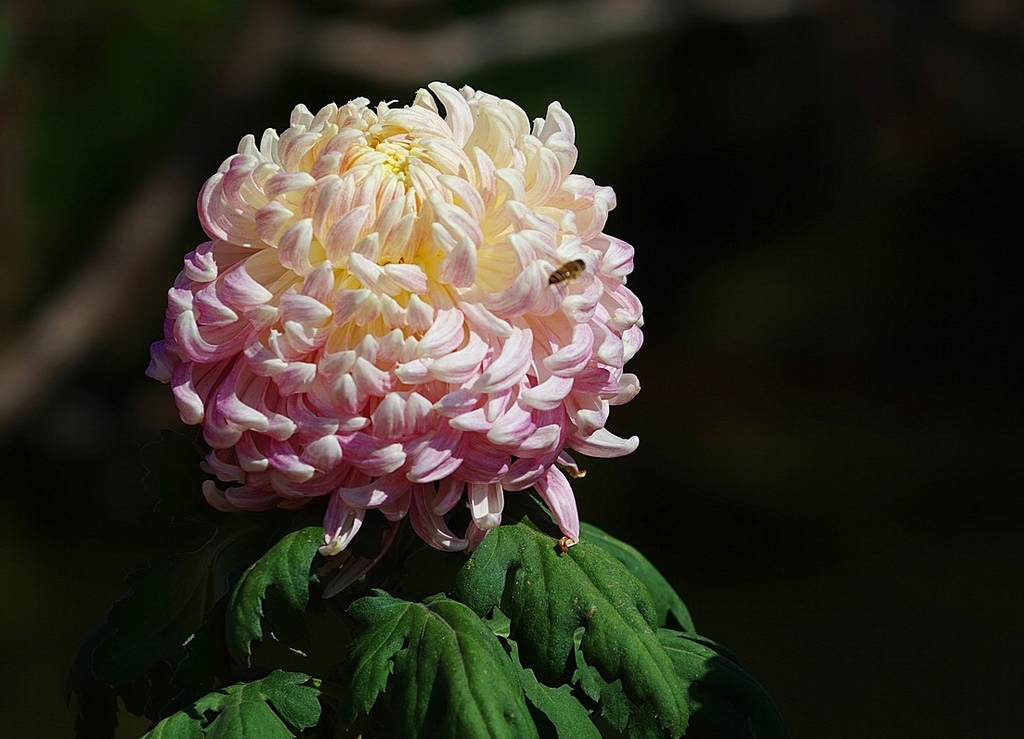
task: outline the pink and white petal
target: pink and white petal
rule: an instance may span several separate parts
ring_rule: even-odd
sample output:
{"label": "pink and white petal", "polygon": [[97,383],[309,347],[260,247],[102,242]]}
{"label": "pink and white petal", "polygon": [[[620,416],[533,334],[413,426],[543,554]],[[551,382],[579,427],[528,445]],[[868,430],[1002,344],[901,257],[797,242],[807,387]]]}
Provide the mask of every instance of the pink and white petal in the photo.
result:
{"label": "pink and white petal", "polygon": [[579,541],[580,525],[576,501],[570,484],[561,471],[555,467],[550,467],[547,471],[535,484],[536,489],[552,513],[556,523],[565,535],[574,543]]}
{"label": "pink and white petal", "polygon": [[348,504],[341,495],[336,492],[331,494],[330,500],[324,519],[324,544],[319,549],[320,554],[327,556],[335,555],[346,549],[361,527],[365,516],[365,509],[355,507]]}
{"label": "pink and white petal", "polygon": [[427,486],[416,485],[412,494],[413,503],[410,513],[410,521],[415,531],[422,539],[435,548],[444,551],[462,551],[468,546],[468,542],[452,533],[441,516],[435,514],[430,505],[428,499]]}
{"label": "pink and white petal", "polygon": [[570,437],[566,445],[584,455],[600,458],[613,458],[633,453],[639,444],[639,439],[635,436],[625,439],[621,438],[602,428],[587,437]]}
{"label": "pink and white petal", "polygon": [[468,483],[468,497],[470,512],[476,526],[482,530],[489,530],[499,525],[501,521],[501,516],[504,505],[504,496],[502,486],[498,483],[481,484],[477,483]]}

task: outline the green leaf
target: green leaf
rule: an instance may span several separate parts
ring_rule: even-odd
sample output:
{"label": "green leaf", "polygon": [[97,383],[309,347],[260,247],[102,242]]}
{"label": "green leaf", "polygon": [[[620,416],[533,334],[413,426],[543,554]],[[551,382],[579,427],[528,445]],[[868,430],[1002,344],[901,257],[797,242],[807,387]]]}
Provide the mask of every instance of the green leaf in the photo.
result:
{"label": "green leaf", "polygon": [[674,589],[655,567],[637,550],[630,545],[611,536],[599,528],[586,523],[581,523],[581,537],[598,545],[618,560],[638,579],[644,584],[650,594],[658,615],[658,624],[665,627],[669,615],[673,616],[678,626],[685,632],[695,633],[694,624],[687,608]]}
{"label": "green leaf", "polygon": [[309,584],[316,579],[311,570],[318,548],[323,542],[324,529],[320,526],[311,526],[287,534],[244,572],[231,595],[227,611],[227,643],[232,655],[240,662],[249,664],[252,642],[263,639],[263,622],[268,589],[272,587],[283,599],[286,605],[295,611],[305,611],[309,598]]}
{"label": "green leaf", "polygon": [[233,531],[213,538],[199,551],[156,561],[128,576],[129,591],[113,605],[106,619],[111,631],[93,652],[92,661],[96,676],[102,681],[112,685],[122,685],[141,676],[162,660],[175,664],[185,656],[184,643],[202,627],[207,613],[228,592],[231,574],[252,562],[259,554],[265,542],[265,526],[257,525],[250,528],[237,528]]}
{"label": "green leaf", "polygon": [[[143,453],[148,470],[146,488],[160,500],[159,510],[177,518],[172,535],[193,550],[161,557],[127,577],[128,588],[82,645],[69,677],[70,692],[80,699],[101,694],[90,686],[97,684],[113,688],[113,694],[121,696],[129,710],[157,720],[211,690],[227,659],[220,634],[225,599],[235,578],[290,526],[296,526],[295,513],[224,514],[210,508],[202,497],[198,450],[189,442],[176,434],[165,434],[162,442],[147,447]],[[80,705],[96,712],[105,703],[89,699]],[[215,620],[218,634],[213,640],[208,628]],[[196,520],[192,512],[210,520]]]}
{"label": "green leaf", "polygon": [[320,718],[321,708],[318,698],[319,692],[315,686],[307,684],[312,679],[307,675],[276,670],[264,678],[247,683],[236,684],[207,695],[188,708],[172,715],[155,725],[142,739],[291,739],[304,730],[317,724]]}
{"label": "green leaf", "polygon": [[789,733],[773,701],[761,685],[733,661],[699,637],[668,629],[659,629],[658,637],[670,656],[680,678],[688,687],[695,705],[694,725],[706,728],[738,725],[737,714],[749,720],[758,739],[789,739]]}
{"label": "green leaf", "polygon": [[498,639],[468,607],[438,594],[421,602],[403,601],[378,590],[374,594],[355,601],[348,611],[361,625],[342,670],[346,693],[342,716],[351,724],[361,713],[384,723],[384,737],[451,737],[455,739],[537,737],[518,679]]}
{"label": "green leaf", "polygon": [[[554,688],[538,681],[533,670],[522,666],[518,653],[518,646],[514,640],[507,640],[513,662],[517,669],[521,686],[529,702],[541,715],[542,721],[535,721],[541,738],[554,737],[561,739],[601,739],[601,734],[590,720],[589,712],[573,694],[569,685],[564,684]],[[505,617],[497,622],[502,625],[509,621]]]}
{"label": "green leaf", "polygon": [[[557,532],[544,533],[527,517],[515,524],[499,526],[488,534],[458,575],[453,595],[482,617],[498,606],[511,619],[511,637],[518,643],[524,666],[532,668],[542,682],[555,685],[577,678],[585,692],[593,698],[612,701],[602,712],[620,710],[630,721],[631,732],[652,720],[670,736],[682,735],[688,716],[687,696],[668,655],[656,636],[657,613],[645,586],[601,546],[584,540],[561,555],[556,546]],[[613,688],[617,681],[629,702],[614,701]],[[595,668],[591,673],[581,659]],[[575,656],[577,671],[570,664]]]}

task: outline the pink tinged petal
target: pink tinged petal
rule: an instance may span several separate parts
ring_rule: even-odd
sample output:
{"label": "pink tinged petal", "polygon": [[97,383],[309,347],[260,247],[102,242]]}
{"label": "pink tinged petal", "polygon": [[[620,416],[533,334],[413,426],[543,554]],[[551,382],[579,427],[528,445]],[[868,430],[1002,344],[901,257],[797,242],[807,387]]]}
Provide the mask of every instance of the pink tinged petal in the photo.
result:
{"label": "pink tinged petal", "polygon": [[379,341],[378,352],[378,361],[389,364],[402,362],[405,358],[405,336],[403,332],[400,328],[396,327],[383,336]]}
{"label": "pink tinged petal", "polygon": [[293,395],[297,393],[303,393],[311,389],[316,378],[316,365],[306,361],[292,361],[282,371],[273,375],[273,381],[282,395]]}
{"label": "pink tinged petal", "polygon": [[527,166],[526,175],[527,203],[532,206],[538,206],[547,202],[559,187],[563,179],[560,162],[553,152],[545,148],[540,148],[535,156],[531,158]]}
{"label": "pink tinged petal", "polygon": [[456,242],[451,251],[441,262],[440,280],[455,287],[469,287],[475,282],[477,273],[477,248],[468,237],[462,237]]}
{"label": "pink tinged petal", "polygon": [[366,287],[377,290],[382,289],[380,285],[383,274],[383,269],[373,261],[356,252],[352,252],[349,256],[347,267],[351,274],[355,277]]}
{"label": "pink tinged petal", "polygon": [[208,179],[204,184],[199,193],[197,204],[198,215],[203,228],[207,235],[214,239],[228,239],[227,230],[230,226],[230,221],[224,216],[221,205],[221,182],[224,176],[222,172],[218,172]]}
{"label": "pink tinged petal", "polygon": [[345,459],[351,464],[365,474],[373,476],[386,475],[399,469],[406,462],[406,455],[401,444],[397,443],[389,443],[366,434],[358,432],[341,438]]}
{"label": "pink tinged petal", "polygon": [[428,330],[433,325],[435,313],[433,307],[414,294],[409,299],[406,309],[406,321],[408,329],[415,332]]}
{"label": "pink tinged petal", "polygon": [[195,314],[191,311],[184,311],[176,317],[173,328],[175,341],[185,355],[194,362],[208,363],[223,358],[221,348],[217,345],[209,342],[204,339],[197,324]]}
{"label": "pink tinged petal", "polygon": [[509,288],[503,291],[487,296],[487,308],[496,314],[505,318],[520,316],[527,312],[536,304],[543,289],[549,287],[548,280],[550,273],[547,267],[539,262],[532,262],[515,279]]}
{"label": "pink tinged petal", "polygon": [[638,437],[634,436],[627,439],[620,438],[603,428],[586,437],[572,437],[568,443],[571,448],[585,455],[600,458],[610,458],[624,456],[635,450],[639,443]]}
{"label": "pink tinged petal", "polygon": [[345,350],[337,352],[325,352],[320,355],[318,360],[319,364],[319,372],[322,377],[329,378],[339,376],[350,371],[354,366],[357,355],[354,350]]}
{"label": "pink tinged petal", "polygon": [[199,323],[210,326],[225,326],[238,321],[238,314],[222,302],[217,293],[216,284],[208,284],[197,292],[193,304]]}
{"label": "pink tinged petal", "polygon": [[451,253],[455,248],[460,237],[444,227],[442,224],[435,221],[430,226],[430,239],[434,246],[446,254]]}
{"label": "pink tinged petal", "polygon": [[596,408],[581,408],[573,417],[573,421],[577,427],[579,435],[586,436],[603,427],[607,421],[609,410],[609,405],[607,401],[597,401]]}
{"label": "pink tinged petal", "polygon": [[571,142],[575,140],[575,127],[570,115],[563,109],[557,100],[548,105],[546,118],[534,120],[533,134],[542,141],[547,142],[551,136],[561,135]]}
{"label": "pink tinged petal", "polygon": [[406,516],[412,502],[411,483],[400,495],[390,498],[381,505],[378,510],[391,522],[399,521]]}
{"label": "pink tinged petal", "polygon": [[347,212],[335,221],[326,234],[324,245],[327,257],[332,263],[339,265],[345,265],[357,242],[361,238],[373,211],[368,205],[361,205]]}
{"label": "pink tinged petal", "polygon": [[325,556],[337,554],[346,549],[361,527],[365,514],[365,509],[353,507],[346,503],[343,497],[337,493],[332,493],[324,519],[324,544],[318,551]]}
{"label": "pink tinged petal", "polygon": [[237,443],[243,431],[252,430],[262,432],[268,429],[268,419],[265,414],[241,401],[235,393],[234,381],[230,376],[221,386],[207,407],[207,417],[203,427],[204,439],[215,449],[226,449]]}
{"label": "pink tinged petal", "polygon": [[233,462],[233,449],[226,450],[212,450],[200,465],[204,472],[211,472],[217,476],[220,481],[227,482],[242,482],[253,477],[245,474],[239,466]]}
{"label": "pink tinged petal", "polygon": [[462,463],[462,433],[446,424],[435,432],[405,445],[405,449],[410,463],[406,476],[410,481],[418,483],[433,482],[450,476]]}
{"label": "pink tinged petal", "polygon": [[520,401],[524,404],[539,410],[551,410],[560,406],[565,398],[573,389],[576,380],[570,376],[564,377],[553,375],[537,386],[522,390],[519,395]]}
{"label": "pink tinged petal", "polygon": [[451,384],[461,384],[469,381],[479,374],[480,365],[488,353],[489,346],[477,333],[470,333],[467,345],[461,349],[433,361],[429,366],[429,372],[431,376],[443,382]]}
{"label": "pink tinged petal", "polygon": [[286,369],[289,364],[270,348],[260,343],[256,342],[245,348],[243,352],[250,369],[255,375],[273,377]]}
{"label": "pink tinged petal", "polygon": [[424,294],[428,292],[428,284],[427,277],[422,268],[414,264],[386,264],[384,268],[384,274],[405,291],[416,294]]}
{"label": "pink tinged petal", "polygon": [[612,277],[621,278],[633,272],[634,260],[634,249],[630,244],[615,237],[605,236],[607,246],[602,255],[599,268],[602,274]]}
{"label": "pink tinged petal", "polygon": [[321,153],[310,172],[317,182],[307,191],[303,200],[303,214],[312,217],[314,232],[322,241],[326,231],[339,213],[338,207],[343,205],[342,200],[344,188],[342,180],[337,174],[341,161],[340,153]]}
{"label": "pink tinged petal", "polygon": [[255,231],[259,238],[268,244],[276,246],[285,230],[296,220],[296,213],[281,202],[273,201],[261,207],[256,211],[254,223]]}
{"label": "pink tinged petal", "polygon": [[486,434],[493,427],[493,422],[487,418],[484,408],[478,408],[452,417],[449,422],[452,427],[459,430],[464,431]]}
{"label": "pink tinged petal", "polygon": [[446,113],[445,120],[452,133],[452,137],[455,143],[460,147],[464,146],[474,128],[474,117],[469,105],[461,94],[449,85],[439,82],[433,82],[427,86],[437,97],[444,106]]}
{"label": "pink tinged petal", "polygon": [[362,288],[360,289],[342,289],[337,292],[333,304],[333,309],[336,320],[340,325],[351,321],[360,326],[376,317],[379,305],[377,299],[370,290]]}
{"label": "pink tinged petal", "polygon": [[282,476],[290,483],[300,483],[305,482],[313,478],[317,471],[313,466],[302,461],[292,446],[287,443],[274,440],[268,446],[268,458],[271,468]]}
{"label": "pink tinged petal", "polygon": [[267,410],[268,424],[266,431],[262,433],[271,438],[282,441],[287,440],[293,436],[296,430],[296,425],[294,421],[287,416]]}
{"label": "pink tinged petal", "polygon": [[520,204],[525,203],[527,198],[524,181],[522,174],[514,169],[504,167],[496,170],[495,175],[497,188],[500,194],[499,199],[503,198],[506,202]]}
{"label": "pink tinged petal", "polygon": [[405,202],[401,199],[395,199],[383,206],[376,215],[376,219],[372,225],[372,231],[378,233],[386,244],[391,231],[396,225],[404,212],[405,208]]}
{"label": "pink tinged petal", "polygon": [[343,451],[338,437],[332,434],[318,439],[306,445],[302,452],[301,459],[321,472],[329,472],[338,466],[343,459]]}
{"label": "pink tinged petal", "polygon": [[535,456],[548,455],[557,451],[562,442],[562,427],[556,424],[550,424],[539,427],[519,444],[515,454],[522,456]]}
{"label": "pink tinged petal", "polygon": [[452,417],[459,415],[473,409],[480,402],[480,395],[464,388],[459,388],[444,395],[441,399],[434,403],[433,408],[437,413],[443,416]]}
{"label": "pink tinged petal", "polygon": [[313,268],[310,258],[313,231],[311,218],[304,218],[288,228],[279,240],[278,249],[278,255],[282,265],[300,275],[307,275]]}
{"label": "pink tinged petal", "polygon": [[599,360],[604,363],[616,367],[621,367],[624,363],[624,346],[622,340],[614,334],[609,332],[605,332],[601,339],[596,353]]}
{"label": "pink tinged petal", "polygon": [[515,404],[496,421],[486,435],[487,440],[498,446],[505,447],[517,447],[538,429],[533,421],[531,413],[517,404]]}
{"label": "pink tinged petal", "polygon": [[406,428],[410,434],[427,433],[432,427],[435,420],[432,403],[424,396],[416,392],[410,392],[405,407]]}
{"label": "pink tinged petal", "polygon": [[475,525],[480,529],[486,531],[494,528],[500,525],[504,501],[503,489],[499,483],[478,484],[470,482],[467,487],[470,511]]}
{"label": "pink tinged petal", "polygon": [[332,404],[351,414],[358,412],[365,401],[365,397],[361,397],[351,372],[335,377],[331,390],[331,396]]}
{"label": "pink tinged petal", "polygon": [[481,304],[473,302],[462,302],[460,308],[467,320],[478,330],[485,334],[503,338],[509,336],[513,330],[511,324],[495,315]]}
{"label": "pink tinged petal", "polygon": [[297,424],[297,438],[304,442],[310,442],[317,439],[334,434],[342,428],[347,419],[338,416],[336,409],[331,409],[329,416],[321,415],[318,410],[309,406],[310,398],[304,395],[295,395],[284,399],[284,413]]}
{"label": "pink tinged petal", "polygon": [[437,483],[437,491],[435,496],[431,505],[431,509],[435,515],[442,516],[448,513],[455,508],[462,498],[465,488],[465,482],[450,476]]}
{"label": "pink tinged petal", "polygon": [[332,315],[331,309],[315,298],[299,293],[289,288],[280,298],[279,313],[281,321],[286,322],[294,321],[305,326],[322,327],[327,324]]}
{"label": "pink tinged petal", "polygon": [[[408,245],[416,223],[416,213],[406,213],[399,221],[387,234],[381,247],[382,256],[393,259],[410,256],[407,252]],[[400,200],[395,202],[400,204]]]}
{"label": "pink tinged petal", "polygon": [[204,398],[199,395],[193,384],[193,365],[189,363],[178,364],[173,371],[170,380],[172,392],[182,421],[187,424],[194,425],[201,423],[205,416]]}
{"label": "pink tinged petal", "polygon": [[639,326],[633,326],[624,333],[622,338],[623,352],[623,364],[632,358],[642,345],[643,341],[643,335]]}
{"label": "pink tinged petal", "polygon": [[636,375],[631,373],[624,373],[620,379],[618,385],[618,392],[612,397],[607,400],[610,405],[621,405],[627,403],[637,395],[640,390],[640,386],[639,381]]}
{"label": "pink tinged petal", "polygon": [[251,485],[227,488],[224,493],[227,502],[234,506],[236,510],[251,510],[260,511],[283,505],[285,501],[271,489],[267,487],[255,487]]}
{"label": "pink tinged petal", "polygon": [[251,432],[245,432],[234,448],[241,469],[247,473],[265,472],[269,466],[269,461],[265,453],[256,444],[257,435]]}
{"label": "pink tinged petal", "polygon": [[237,310],[241,310],[266,303],[273,299],[273,294],[264,286],[250,276],[245,262],[241,262],[233,269],[226,273],[220,282],[219,297],[228,305]]}
{"label": "pink tinged petal", "polygon": [[463,238],[468,238],[477,249],[484,239],[479,223],[463,209],[452,204],[444,202],[438,190],[432,190],[429,196],[432,209],[437,223],[443,225],[453,237],[457,241]]}
{"label": "pink tinged petal", "polygon": [[492,483],[502,479],[509,470],[510,462],[510,455],[488,443],[481,436],[467,434],[464,438],[463,453],[463,461],[458,471],[458,477],[468,482],[485,483]]}
{"label": "pink tinged petal", "polygon": [[325,586],[323,597],[330,598],[341,592],[354,583],[373,568],[387,553],[395,540],[399,529],[399,525],[392,525],[383,533],[381,549],[374,559],[359,557],[352,557],[342,565],[335,578]]}
{"label": "pink tinged petal", "polygon": [[405,414],[406,400],[397,393],[389,393],[371,414],[372,430],[374,436],[380,439],[390,440],[403,438],[407,432]]}
{"label": "pink tinged petal", "polygon": [[378,262],[380,251],[380,241],[379,234],[372,232],[362,237],[356,244],[353,250],[352,254],[358,254],[372,262]]}
{"label": "pink tinged petal", "polygon": [[160,340],[151,344],[150,351],[150,363],[146,370],[145,375],[161,382],[166,383],[170,381],[175,367],[179,361],[176,354],[169,348],[166,340]]}
{"label": "pink tinged petal", "polygon": [[582,371],[590,360],[593,353],[594,335],[592,330],[588,324],[576,324],[573,329],[572,342],[545,358],[543,363],[546,369],[553,374],[566,377],[575,375]]}
{"label": "pink tinged petal", "polygon": [[594,319],[597,308],[603,294],[603,290],[600,280],[591,280],[589,284],[596,288],[587,287],[583,294],[575,294],[567,296],[562,302],[562,309],[567,317],[574,323],[588,323]]}
{"label": "pink tinged petal", "polygon": [[417,485],[412,494],[412,509],[410,515],[410,521],[417,535],[433,547],[442,551],[462,551],[468,546],[468,542],[452,533],[441,517],[437,515],[432,511],[427,499],[427,486]]}
{"label": "pink tinged petal", "polygon": [[394,376],[401,382],[408,385],[416,385],[424,383],[431,379],[431,375],[429,369],[429,364],[420,359],[416,359],[399,365],[394,369]]}
{"label": "pink tinged petal", "polygon": [[382,475],[370,483],[354,488],[339,488],[337,492],[347,504],[362,508],[378,508],[390,501],[403,496],[411,488],[411,484],[399,473]]}
{"label": "pink tinged petal", "polygon": [[436,319],[418,343],[417,352],[420,357],[439,357],[447,354],[457,349],[464,339],[465,334],[463,313],[459,310],[452,308],[437,311]]}
{"label": "pink tinged petal", "polygon": [[580,525],[576,501],[571,487],[568,481],[561,471],[554,467],[550,467],[544,476],[535,483],[535,487],[538,492],[551,511],[555,520],[561,531],[575,543],[579,541]]}
{"label": "pink tinged petal", "polygon": [[359,391],[364,394],[381,397],[391,390],[391,376],[386,372],[378,368],[362,357],[358,357],[356,361],[352,372],[352,376]]}
{"label": "pink tinged petal", "polygon": [[493,394],[513,387],[522,379],[533,360],[531,352],[533,336],[529,329],[514,329],[512,334],[505,342],[497,359],[488,366],[472,388],[476,392]]}
{"label": "pink tinged petal", "polygon": [[302,294],[326,306],[332,300],[334,292],[334,270],[332,265],[325,261],[306,276],[301,289]]}
{"label": "pink tinged petal", "polygon": [[220,490],[214,481],[207,480],[202,483],[201,489],[204,497],[209,505],[219,511],[227,513],[235,513],[241,509],[234,505],[227,500],[224,491]]}
{"label": "pink tinged petal", "polygon": [[214,255],[216,242],[210,241],[201,245],[186,255],[183,261],[182,273],[189,281],[204,283],[213,281],[218,277],[219,269]]}
{"label": "pink tinged petal", "polygon": [[478,190],[464,178],[450,175],[440,175],[437,181],[459,199],[457,203],[475,222],[480,223],[485,215],[485,204]]}
{"label": "pink tinged petal", "polygon": [[558,452],[553,452],[546,456],[534,457],[519,457],[505,475],[500,479],[505,491],[516,491],[523,490],[534,485],[538,479],[544,475],[546,471],[555,460]]}

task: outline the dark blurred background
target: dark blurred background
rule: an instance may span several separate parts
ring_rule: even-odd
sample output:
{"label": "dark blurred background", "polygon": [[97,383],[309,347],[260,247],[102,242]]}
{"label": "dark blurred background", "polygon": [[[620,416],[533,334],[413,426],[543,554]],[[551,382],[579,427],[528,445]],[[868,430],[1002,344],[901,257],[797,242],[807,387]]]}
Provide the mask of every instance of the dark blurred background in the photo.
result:
{"label": "dark blurred background", "polygon": [[147,533],[153,505],[141,491],[140,448],[179,423],[167,388],[143,377],[150,342],[160,336],[165,294],[185,253],[203,240],[193,206],[200,186],[246,133],[286,127],[290,109],[361,97],[405,102],[433,78],[513,98],[533,117],[558,98],[577,123],[581,172],[615,188],[620,200],[606,230],[636,245],[636,271],[629,284],[646,304],[645,346],[631,365],[645,388],[633,403],[612,413],[612,429],[643,441],[625,460],[593,461],[576,487],[583,517],[638,545],[678,587],[702,632],[731,646],[776,699],[796,738],[999,738],[1024,737],[1024,548],[1022,368],[1021,196],[1024,191],[1024,6],[1013,0],[882,1],[610,0],[529,2],[457,0],[142,3],[10,0],[0,10],[0,331],[0,567],[3,736],[64,737],[71,731],[61,683],[79,641],[124,587],[123,576],[161,545]]}

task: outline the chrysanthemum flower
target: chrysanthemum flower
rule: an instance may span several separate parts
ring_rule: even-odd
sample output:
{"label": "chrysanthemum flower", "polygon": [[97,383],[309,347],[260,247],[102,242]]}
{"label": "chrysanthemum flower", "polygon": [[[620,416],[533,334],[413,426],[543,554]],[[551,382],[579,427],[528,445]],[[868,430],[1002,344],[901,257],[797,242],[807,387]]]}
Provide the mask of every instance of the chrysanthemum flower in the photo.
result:
{"label": "chrysanthemum flower", "polygon": [[[203,491],[212,505],[226,510],[300,507],[328,495],[323,554],[338,554],[353,540],[369,509],[377,509],[393,523],[408,515],[419,536],[443,551],[471,547],[500,522],[505,492],[536,488],[570,542],[579,539],[579,521],[572,490],[562,469],[578,473],[566,449],[597,457],[626,455],[638,445],[604,429],[610,407],[631,400],[640,386],[622,367],[641,345],[642,304],[623,284],[633,265],[633,247],[602,232],[615,200],[613,191],[572,172],[577,157],[572,120],[556,101],[534,125],[514,102],[434,82],[429,92],[420,89],[410,107],[370,106],[365,98],[311,112],[299,105],[283,135],[268,129],[259,143],[249,135],[202,188],[197,209],[209,240],[189,254],[169,296],[164,340],[154,343],[148,374],[171,385],[182,420],[200,425],[211,450],[206,463],[224,485],[208,482]],[[445,517],[466,498],[472,522],[460,536],[451,531]]]}

